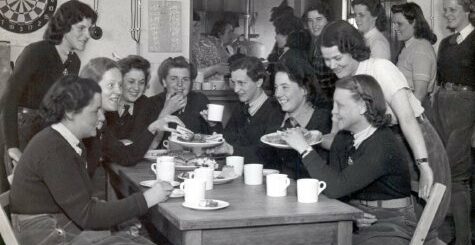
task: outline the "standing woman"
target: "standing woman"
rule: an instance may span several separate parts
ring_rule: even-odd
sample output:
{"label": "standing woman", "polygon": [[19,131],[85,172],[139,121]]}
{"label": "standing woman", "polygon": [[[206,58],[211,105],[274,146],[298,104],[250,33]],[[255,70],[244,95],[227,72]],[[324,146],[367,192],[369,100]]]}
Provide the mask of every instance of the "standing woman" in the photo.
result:
{"label": "standing woman", "polygon": [[[340,79],[359,74],[364,74],[373,76],[382,88],[387,105],[387,112],[392,117],[391,128],[401,136],[401,140],[405,140],[412,153],[414,164],[410,166],[412,180],[419,180],[419,197],[427,198],[434,181],[438,182],[450,187],[450,170],[446,154],[442,143],[437,133],[423,114],[424,110],[411,91],[403,74],[389,60],[369,58],[369,51],[361,34],[352,25],[345,21],[337,21],[327,25],[321,35],[321,50],[326,63]],[[437,227],[444,218],[448,207],[450,193],[445,195],[440,207],[433,227]],[[420,176],[415,172],[420,171]]]}
{"label": "standing woman", "polygon": [[319,37],[324,27],[330,22],[334,20],[334,18],[331,7],[325,2],[318,0],[308,4],[311,4],[302,17],[302,19],[305,24],[307,29],[310,31],[312,39],[309,52],[309,61],[315,71],[316,77],[321,88],[327,97],[331,99],[333,96],[334,84],[337,79],[333,71],[326,66],[319,47]]}
{"label": "standing woman", "polygon": [[410,88],[416,97],[422,104],[426,113],[431,111],[431,106],[429,93],[433,92],[436,73],[436,54],[432,46],[437,40],[437,36],[433,33],[425,19],[421,8],[414,2],[397,5],[393,5],[391,9],[392,15],[392,20],[398,40],[404,42],[404,47],[399,55],[397,65],[399,69],[404,75]]}
{"label": "standing woman", "polygon": [[470,144],[475,122],[475,44],[474,18],[475,0],[443,0],[443,6],[444,14],[449,28],[455,31],[454,34],[442,40],[439,47],[437,64],[438,68],[437,79],[441,86],[435,96],[434,103],[434,115],[437,128],[445,145],[451,167],[452,181],[452,201],[451,205],[455,227],[456,244],[469,244],[471,239],[470,218],[471,207],[470,190],[471,164],[472,165]]}
{"label": "standing woman", "polygon": [[8,156],[15,162],[19,161],[22,151],[28,142],[42,127],[38,111],[40,103],[44,95],[56,80],[65,74],[78,74],[80,67],[80,61],[75,51],[83,51],[90,37],[89,28],[97,21],[97,15],[88,5],[76,0],[72,0],[61,5],[49,22],[42,41],[32,43],[25,48],[18,58],[12,74],[8,82],[5,100],[4,116],[7,120],[5,121],[6,144],[8,151]]}
{"label": "standing woman", "polygon": [[354,10],[356,16],[355,18],[357,26],[359,30],[364,36],[367,46],[371,49],[371,58],[380,58],[390,60],[391,58],[390,47],[389,42],[386,37],[382,33],[387,29],[387,18],[383,7],[378,0],[355,0],[351,3]]}

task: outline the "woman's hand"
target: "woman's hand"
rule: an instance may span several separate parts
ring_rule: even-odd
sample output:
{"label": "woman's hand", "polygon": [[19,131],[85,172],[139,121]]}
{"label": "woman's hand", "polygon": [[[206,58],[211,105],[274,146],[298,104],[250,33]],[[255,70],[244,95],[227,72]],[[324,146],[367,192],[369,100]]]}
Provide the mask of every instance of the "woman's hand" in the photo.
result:
{"label": "woman's hand", "polygon": [[181,93],[176,93],[172,94],[167,94],[164,106],[162,110],[163,113],[159,114],[163,116],[170,115],[178,111],[183,109],[186,105],[187,101],[187,98]]}
{"label": "woman's hand", "polygon": [[428,163],[424,163],[419,166],[420,174],[419,185],[419,189],[418,193],[419,197],[424,199],[426,200],[429,198],[430,192],[432,186],[434,181],[434,177],[433,172],[431,168]]}
{"label": "woman's hand", "polygon": [[160,202],[167,200],[173,189],[173,187],[169,182],[163,181],[157,181],[150,189],[144,192],[144,196],[148,207],[149,208],[155,205]]}
{"label": "woman's hand", "polygon": [[209,121],[208,118],[208,110],[206,109],[201,111],[200,110],[200,114],[203,119],[207,122],[210,127],[213,127],[217,125],[217,122]]}
{"label": "woman's hand", "polygon": [[231,155],[234,153],[234,149],[232,145],[231,145],[226,142],[224,142],[224,143],[220,145],[213,148],[206,149],[206,154],[217,155],[225,154],[230,155]]}
{"label": "woman's hand", "polygon": [[371,226],[373,223],[377,222],[377,220],[376,216],[368,213],[364,212],[363,218],[357,219],[356,221],[357,227],[362,228]]}
{"label": "woman's hand", "polygon": [[149,131],[154,134],[158,131],[163,131],[176,132],[176,129],[170,128],[169,124],[171,123],[175,123],[181,126],[186,127],[184,123],[177,117],[172,115],[168,115],[160,117],[149,125],[148,128]]}
{"label": "woman's hand", "polygon": [[309,146],[309,145],[305,139],[301,129],[298,127],[296,128],[291,128],[284,131],[281,134],[282,139],[291,147],[300,153],[301,152],[305,151]]}

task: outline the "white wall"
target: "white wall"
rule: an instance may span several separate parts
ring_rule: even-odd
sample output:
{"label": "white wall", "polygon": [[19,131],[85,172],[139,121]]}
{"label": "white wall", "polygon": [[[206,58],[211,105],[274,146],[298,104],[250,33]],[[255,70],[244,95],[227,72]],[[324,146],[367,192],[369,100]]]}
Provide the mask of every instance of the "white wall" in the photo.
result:
{"label": "white wall", "polygon": [[[100,0],[98,12],[99,16],[97,24],[103,29],[103,37],[99,40],[90,39],[84,52],[79,53],[83,65],[87,63],[91,58],[102,56],[112,58],[112,52],[123,57],[132,54],[138,54],[143,56],[149,60],[152,64],[152,74],[151,87],[147,92],[148,96],[154,94],[162,90],[156,78],[156,71],[159,64],[165,59],[171,56],[177,56],[182,55],[189,58],[190,8],[190,0],[174,0],[182,2],[183,17],[182,20],[183,41],[181,53],[152,53],[148,52],[148,45],[147,41],[148,37],[148,4],[150,0],[142,0],[142,29],[141,42],[138,46],[132,39],[129,31],[131,23],[131,17],[130,0]],[[0,29],[0,40],[7,40],[11,42],[11,60],[15,60],[26,45],[32,42],[41,40],[46,26],[30,34],[17,34]],[[81,1],[93,6],[93,0],[81,0]],[[58,8],[67,0],[58,0]]]}

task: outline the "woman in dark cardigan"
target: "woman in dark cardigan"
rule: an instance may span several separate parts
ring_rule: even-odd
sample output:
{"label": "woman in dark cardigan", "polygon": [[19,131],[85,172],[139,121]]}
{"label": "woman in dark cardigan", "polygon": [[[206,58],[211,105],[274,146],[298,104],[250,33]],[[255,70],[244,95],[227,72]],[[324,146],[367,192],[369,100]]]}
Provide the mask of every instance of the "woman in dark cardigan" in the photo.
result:
{"label": "woman in dark cardigan", "polygon": [[[21,244],[42,244],[46,245],[63,244],[154,244],[142,237],[134,237],[124,232],[110,234],[111,227],[135,217],[145,214],[149,208],[167,199],[172,188],[167,182],[159,182],[144,192],[138,192],[124,199],[105,202],[93,196],[93,185],[87,171],[86,152],[81,140],[96,135],[96,127],[104,122],[104,116],[101,107],[101,89],[95,81],[88,79],[83,79],[73,75],[64,77],[54,84],[44,98],[41,110],[45,120],[50,126],[44,129],[33,138],[28,145],[16,169],[10,193],[12,221],[16,235]],[[159,130],[166,130],[167,120],[163,119],[158,124]]]}
{"label": "woman in dark cardigan", "polygon": [[[136,141],[126,146],[116,137],[112,133],[106,124],[99,127],[99,131],[98,136],[84,139],[88,154],[88,172],[92,175],[100,164],[105,161],[110,161],[127,166],[134,165],[141,160],[148,149],[158,130],[158,119],[148,124],[147,128],[142,131],[137,137]],[[102,109],[106,112],[113,112],[118,110],[119,99],[122,92],[121,88],[122,84],[122,75],[117,63],[111,59],[100,57],[91,60],[81,71],[80,76],[84,78],[88,78],[97,82],[102,89]],[[173,121],[181,125],[184,125],[179,119],[170,115],[163,118]]]}
{"label": "woman in dark cardigan", "polygon": [[9,156],[15,163],[19,161],[22,151],[29,141],[43,126],[38,112],[38,108],[44,95],[57,79],[66,74],[78,74],[81,64],[78,56],[75,52],[84,50],[89,39],[89,27],[97,21],[97,13],[87,5],[79,1],[69,1],[61,5],[49,22],[42,41],[32,43],[26,47],[18,57],[12,74],[8,81],[4,99],[5,108],[0,108],[4,111],[5,125],[5,138]]}
{"label": "woman in dark cardigan", "polygon": [[371,75],[358,75],[337,81],[334,96],[333,119],[340,130],[333,141],[328,162],[306,142],[300,130],[296,129],[287,130],[282,136],[285,141],[302,156],[303,163],[312,177],[327,183],[324,194],[332,198],[342,198],[350,204],[364,211],[364,216],[357,221],[358,230],[353,234],[353,244],[408,244],[412,237],[415,227],[415,216],[410,197],[410,180],[408,167],[410,162],[410,156],[404,146],[387,126],[390,120],[390,116],[386,115],[386,106],[381,88]]}
{"label": "woman in dark cardigan", "polygon": [[[311,73],[306,73],[303,67],[294,65],[290,66],[278,63],[275,67],[276,72],[274,86],[275,96],[285,114],[281,127],[286,128],[300,127],[309,130],[318,130],[323,134],[329,133],[331,129],[331,110],[320,89],[317,90],[315,76]],[[282,172],[295,179],[309,177],[308,172],[302,164],[301,159],[295,151],[289,150],[278,150],[277,155],[279,158]],[[320,147],[316,146],[314,147],[321,155],[326,156],[328,152]]]}

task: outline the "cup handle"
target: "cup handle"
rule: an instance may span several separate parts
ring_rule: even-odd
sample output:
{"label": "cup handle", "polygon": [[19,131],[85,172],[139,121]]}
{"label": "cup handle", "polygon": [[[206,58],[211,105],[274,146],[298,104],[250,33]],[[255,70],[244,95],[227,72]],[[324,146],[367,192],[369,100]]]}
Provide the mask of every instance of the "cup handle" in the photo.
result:
{"label": "cup handle", "polygon": [[319,194],[324,190],[326,189],[326,182],[322,181],[320,181],[319,184],[319,189],[318,194]]}
{"label": "cup handle", "polygon": [[179,187],[183,192],[184,190],[185,186],[184,188],[185,183],[183,182],[182,182]]}
{"label": "cup handle", "polygon": [[287,188],[290,184],[290,180],[288,177],[286,180],[286,184],[285,188]]}
{"label": "cup handle", "polygon": [[156,171],[157,165],[157,163],[153,163],[152,165],[151,163],[151,169],[156,175],[157,173],[157,169]]}
{"label": "cup handle", "polygon": [[169,141],[165,139],[166,140],[163,140],[162,144],[164,148],[169,149]]}

